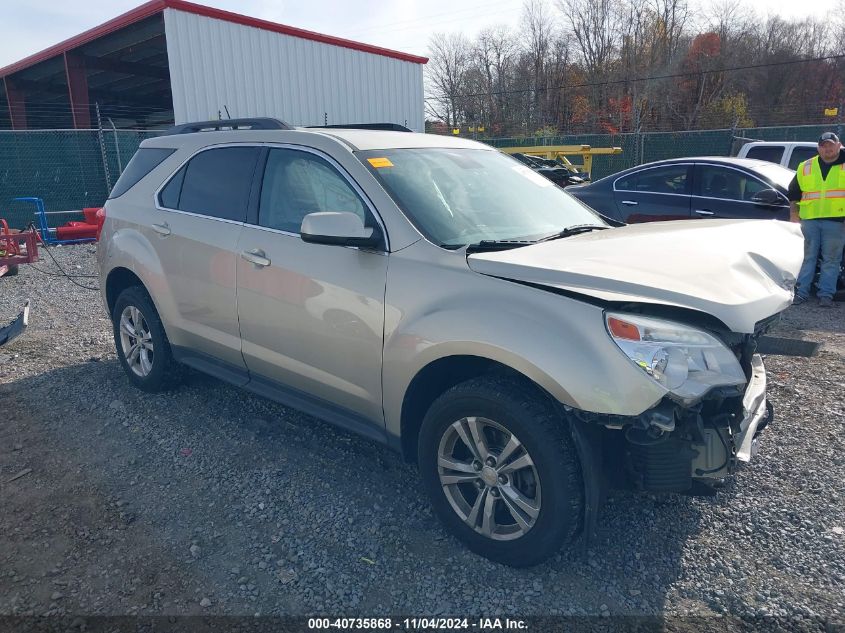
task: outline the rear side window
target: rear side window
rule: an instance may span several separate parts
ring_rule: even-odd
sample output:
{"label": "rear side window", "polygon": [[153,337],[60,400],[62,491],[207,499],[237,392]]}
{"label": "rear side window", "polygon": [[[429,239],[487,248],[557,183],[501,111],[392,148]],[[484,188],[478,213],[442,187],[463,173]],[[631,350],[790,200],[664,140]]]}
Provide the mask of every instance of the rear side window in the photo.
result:
{"label": "rear side window", "polygon": [[630,174],[616,181],[615,186],[616,191],[629,191],[649,193],[688,194],[687,181],[688,165],[673,165],[663,167],[650,168]]}
{"label": "rear side window", "polygon": [[183,167],[170,180],[167,184],[161,191],[159,195],[159,205],[168,209],[178,209],[180,196],[185,173],[187,167]]}
{"label": "rear side window", "polygon": [[175,149],[155,148],[140,148],[129,162],[109,195],[109,199],[113,199],[122,195],[136,184],[162,162],[176,151]]}
{"label": "rear side window", "polygon": [[776,163],[780,163],[784,152],[784,146],[758,146],[750,148],[745,158],[761,160]]}
{"label": "rear side window", "polygon": [[[246,216],[250,190],[259,153],[259,147],[227,147],[204,151],[192,158],[184,169],[184,175],[177,173],[162,193],[166,191],[170,202],[177,196],[179,210],[241,222],[246,221]],[[182,179],[180,195],[176,196],[176,183],[173,190],[169,190],[170,184]]]}
{"label": "rear side window", "polygon": [[797,169],[798,165],[802,162],[812,158],[818,154],[816,147],[795,147],[790,157],[789,164],[789,168],[793,170]]}

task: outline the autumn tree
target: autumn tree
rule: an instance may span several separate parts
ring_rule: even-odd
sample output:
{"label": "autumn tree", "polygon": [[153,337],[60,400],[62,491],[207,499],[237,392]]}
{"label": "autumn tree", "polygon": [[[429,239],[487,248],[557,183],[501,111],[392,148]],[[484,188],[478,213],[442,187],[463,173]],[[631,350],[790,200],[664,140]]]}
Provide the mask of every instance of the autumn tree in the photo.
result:
{"label": "autumn tree", "polygon": [[489,132],[499,136],[553,130],[562,133],[596,132],[625,133],[721,126],[734,127],[824,122],[824,108],[839,107],[845,98],[845,57],[845,31],[845,18],[837,12],[832,18],[789,20],[777,15],[761,16],[737,0],[717,0],[707,9],[693,15],[688,0],[524,0],[520,24],[485,28],[472,40],[462,34],[438,34],[430,39],[430,62],[426,67],[427,115],[452,127],[467,122],[488,126]]}

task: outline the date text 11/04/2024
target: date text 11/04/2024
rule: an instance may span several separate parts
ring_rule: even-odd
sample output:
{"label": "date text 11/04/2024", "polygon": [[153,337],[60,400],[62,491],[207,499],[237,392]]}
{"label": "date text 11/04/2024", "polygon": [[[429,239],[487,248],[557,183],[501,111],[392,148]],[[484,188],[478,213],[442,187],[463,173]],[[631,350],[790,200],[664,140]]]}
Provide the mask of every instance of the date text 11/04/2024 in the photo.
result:
{"label": "date text 11/04/2024", "polygon": [[386,618],[308,618],[308,630],[386,630],[397,629],[411,631],[431,630],[436,631],[461,630],[489,631],[508,630],[527,630],[528,626],[526,622],[518,619],[502,618],[404,618],[400,619]]}

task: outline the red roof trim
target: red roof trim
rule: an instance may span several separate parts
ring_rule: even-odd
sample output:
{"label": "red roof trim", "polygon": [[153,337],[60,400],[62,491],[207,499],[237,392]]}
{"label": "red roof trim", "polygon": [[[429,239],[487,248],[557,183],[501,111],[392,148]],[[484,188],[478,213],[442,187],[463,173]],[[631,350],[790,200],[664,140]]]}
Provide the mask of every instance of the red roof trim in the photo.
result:
{"label": "red roof trim", "polygon": [[90,42],[98,38],[135,23],[162,11],[167,5],[166,0],[152,0],[105,23],[23,59],[4,68],[0,69],[0,78],[32,66]]}
{"label": "red roof trim", "polygon": [[408,54],[380,47],[374,46],[246,16],[181,0],[151,0],[146,3],[103,24],[5,67],[0,69],[0,78],[10,75],[52,58],[163,11],[168,8],[216,19],[328,44],[394,58],[420,64],[428,63],[428,58]]}

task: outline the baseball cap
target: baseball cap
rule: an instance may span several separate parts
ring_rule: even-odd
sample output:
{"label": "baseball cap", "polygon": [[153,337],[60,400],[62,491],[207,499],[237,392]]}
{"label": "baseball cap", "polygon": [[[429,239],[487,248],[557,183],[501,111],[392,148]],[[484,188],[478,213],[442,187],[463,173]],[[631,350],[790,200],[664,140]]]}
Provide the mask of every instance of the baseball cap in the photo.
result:
{"label": "baseball cap", "polygon": [[831,142],[838,143],[840,139],[835,133],[831,132],[825,132],[819,137],[818,144],[820,145],[824,143],[829,141]]}

